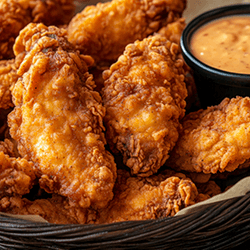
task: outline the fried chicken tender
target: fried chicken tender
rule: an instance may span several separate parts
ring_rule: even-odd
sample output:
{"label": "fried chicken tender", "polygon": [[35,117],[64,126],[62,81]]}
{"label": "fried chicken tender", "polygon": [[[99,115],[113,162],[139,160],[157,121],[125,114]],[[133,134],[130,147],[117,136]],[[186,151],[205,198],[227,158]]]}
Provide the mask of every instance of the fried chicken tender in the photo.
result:
{"label": "fried chicken tender", "polygon": [[13,89],[13,101],[16,107],[8,116],[11,136],[17,141],[19,151],[21,156],[34,162],[40,174],[40,186],[48,192],[58,193],[69,198],[81,207],[104,207],[113,196],[112,192],[116,177],[116,167],[113,156],[105,149],[106,140],[104,134],[103,117],[105,113],[101,97],[97,92],[93,91],[94,83],[91,76],[88,72],[88,65],[93,63],[92,57],[80,55],[65,38],[66,30],[57,28],[53,26],[47,27],[42,24],[29,24],[21,32],[15,43],[14,50],[16,55],[24,53],[25,57],[18,70],[19,78]]}
{"label": "fried chicken tender", "polygon": [[[190,110],[189,111],[193,109],[197,110],[200,105],[198,98],[198,96],[193,74],[189,66],[185,63],[184,62],[185,76],[185,80],[186,86],[188,93],[186,100],[187,105],[186,106],[186,110]],[[175,21],[162,28],[157,32],[162,35],[171,41],[171,42],[175,42],[176,44],[180,45],[180,39],[183,31],[186,25],[185,20],[184,18],[180,18]],[[178,56],[182,59],[183,59],[180,47],[179,48],[179,54]]]}
{"label": "fried chicken tender", "polygon": [[[2,151],[0,151],[0,198],[5,196],[16,195],[23,195],[29,193],[34,184],[36,177],[33,163],[25,159],[19,158],[10,157]],[[5,145],[1,144],[0,149]]]}
{"label": "fried chicken tender", "polygon": [[[161,34],[162,35],[172,42],[174,42],[178,44],[179,45],[182,32],[185,27],[185,20],[184,18],[180,18],[173,22],[168,24],[160,29],[157,33]],[[90,69],[90,72],[93,74],[96,85],[96,91],[99,91],[97,92],[102,93],[102,89],[104,86],[104,81],[102,77],[102,75],[103,71],[109,68],[111,66],[107,64],[108,65],[98,65]],[[181,51],[179,47],[179,52],[181,57]],[[189,81],[185,81],[186,83],[188,82],[189,84]],[[188,69],[188,73],[190,70],[191,69]]]}
{"label": "fried chicken tender", "polygon": [[199,194],[196,198],[196,201],[197,203],[208,199],[213,197],[213,196],[217,195],[221,193],[221,188],[213,181],[211,180],[206,183],[200,183],[196,184]]}
{"label": "fried chicken tender", "polygon": [[198,194],[197,188],[193,182],[182,174],[177,174],[172,171],[166,171],[156,176],[152,176],[147,178],[139,177],[131,177],[128,171],[119,169],[117,180],[114,190],[114,198],[110,203],[108,207],[98,212],[100,217],[95,223],[97,224],[118,222],[121,221],[136,220],[157,219],[175,215],[180,210],[195,203],[194,201]]}
{"label": "fried chicken tender", "polygon": [[130,168],[133,174],[144,176],[149,176],[156,172],[166,161],[179,136],[180,123],[179,120],[185,115],[185,110],[187,91],[184,80],[183,60],[177,58],[179,49],[177,44],[171,42],[161,35],[157,35],[146,38],[142,41],[137,41],[133,44],[128,45],[124,53],[115,64],[112,65],[109,70],[104,71],[103,76],[105,83],[103,98],[104,105],[107,111],[104,119],[107,130],[106,137],[111,149],[114,152],[121,152],[123,156],[124,164]]}
{"label": "fried chicken tender", "polygon": [[52,198],[42,199],[38,199],[31,201],[25,198],[17,197],[5,197],[0,200],[0,211],[11,214],[20,215],[38,215],[46,220],[51,223],[62,224],[85,224],[89,223],[88,218],[91,219],[91,215],[88,214],[88,209],[78,207],[70,206],[69,202],[64,197],[57,195],[53,195]]}
{"label": "fried chicken tender", "polygon": [[[172,42],[173,42],[179,45],[180,43],[180,39],[183,31],[186,25],[185,20],[185,18],[180,18],[175,21],[171,23],[168,24],[160,29],[157,33],[160,34],[165,37]],[[181,50],[180,51],[181,53]]]}
{"label": "fried chicken tender", "polygon": [[104,62],[115,62],[122,53],[127,45],[137,40],[141,40],[152,34],[168,23],[172,22],[178,18],[180,18],[186,6],[186,0],[115,0],[105,3],[99,3],[95,6],[88,6],[74,17],[69,24],[68,29],[68,38],[82,53],[91,55],[95,60],[97,64]]}
{"label": "fried chicken tender", "polygon": [[5,109],[6,109],[10,108],[14,106],[12,101],[11,88],[13,87],[17,80],[18,79],[17,70],[15,59],[10,59],[12,60],[1,60],[0,63],[0,108]]}
{"label": "fried chicken tender", "polygon": [[250,159],[250,98],[248,97],[243,98],[238,96],[238,97],[230,99],[226,98],[217,106],[208,107],[206,110],[201,110],[188,114],[182,121],[183,128],[178,141],[169,158],[166,164],[177,170],[183,170],[191,172],[203,172],[207,174],[227,171],[231,172]]}
{"label": "fried chicken tender", "polygon": [[14,57],[13,50],[12,48],[16,37],[17,37],[21,29],[23,29],[28,23],[33,22],[42,22],[47,25],[56,25],[68,23],[72,17],[74,13],[75,6],[73,0],[1,0],[0,5],[0,59],[9,59]]}

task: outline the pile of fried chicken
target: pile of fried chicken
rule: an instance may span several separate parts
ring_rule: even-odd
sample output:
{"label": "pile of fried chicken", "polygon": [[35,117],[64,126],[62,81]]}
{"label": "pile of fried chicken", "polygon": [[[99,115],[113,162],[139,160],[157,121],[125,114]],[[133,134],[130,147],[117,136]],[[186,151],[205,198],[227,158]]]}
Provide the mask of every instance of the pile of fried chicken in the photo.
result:
{"label": "pile of fried chicken", "polygon": [[1,0],[0,7],[0,171],[0,211],[12,214],[39,215],[51,223],[63,223],[100,224],[131,220],[157,219],[175,215],[178,211],[220,193],[221,189],[212,178],[246,167],[250,156],[250,99],[246,97],[226,98],[219,105],[189,112],[189,108],[196,103],[195,85],[191,71],[182,58],[179,41],[186,22],[182,16],[187,4],[185,0],[116,0],[86,7],[76,15],[74,0]]}

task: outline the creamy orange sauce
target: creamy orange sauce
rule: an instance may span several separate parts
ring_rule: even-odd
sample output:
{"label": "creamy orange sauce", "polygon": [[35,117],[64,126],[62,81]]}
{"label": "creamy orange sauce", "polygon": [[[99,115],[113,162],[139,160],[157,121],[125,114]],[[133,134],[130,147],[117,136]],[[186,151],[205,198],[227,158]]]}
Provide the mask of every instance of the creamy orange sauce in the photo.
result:
{"label": "creamy orange sauce", "polygon": [[218,19],[207,24],[202,27],[194,33],[191,39],[191,51],[195,57],[204,63],[210,66],[226,71],[245,74],[250,74],[250,16],[232,16],[224,18]]}

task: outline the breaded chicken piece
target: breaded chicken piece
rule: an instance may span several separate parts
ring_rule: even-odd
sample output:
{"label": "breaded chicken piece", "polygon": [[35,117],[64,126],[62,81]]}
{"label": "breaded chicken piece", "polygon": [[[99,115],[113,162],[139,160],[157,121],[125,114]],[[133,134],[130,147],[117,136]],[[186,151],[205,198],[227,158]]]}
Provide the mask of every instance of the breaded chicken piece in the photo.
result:
{"label": "breaded chicken piece", "polygon": [[123,52],[127,44],[131,43],[137,40],[141,40],[152,34],[168,23],[172,22],[181,16],[186,6],[186,0],[114,0],[106,3],[99,3],[95,6],[87,6],[82,12],[77,14],[70,22],[68,28],[68,35],[69,41],[73,43],[82,53],[91,55],[95,60],[97,64],[104,62],[114,63]]}
{"label": "breaded chicken piece", "polygon": [[92,216],[87,213],[92,210],[90,210],[78,207],[70,206],[70,205],[66,198],[58,195],[52,195],[52,198],[42,199],[38,199],[31,201],[25,198],[17,197],[5,197],[0,200],[0,211],[11,214],[20,215],[39,215],[44,219],[51,223],[62,224],[85,224],[90,223],[87,218],[95,217],[94,213]]}
{"label": "breaded chicken piece", "polygon": [[[5,196],[18,195],[23,195],[29,193],[35,182],[36,177],[33,163],[25,159],[12,157],[2,151],[0,151],[0,198]],[[1,144],[0,147],[1,150],[5,145]]]}
{"label": "breaded chicken piece", "polygon": [[[180,39],[183,31],[186,25],[185,20],[185,18],[180,18],[175,21],[171,23],[168,24],[160,29],[157,33],[160,34],[165,37],[172,42],[173,42],[179,45],[180,43]],[[180,52],[182,51],[179,48]]]}
{"label": "breaded chicken piece", "polygon": [[[184,18],[180,18],[173,22],[168,24],[160,29],[158,33],[162,35],[172,42],[174,42],[178,44],[179,45],[182,32],[185,27],[185,20]],[[107,64],[108,65],[102,65],[100,66],[98,65],[89,70],[93,74],[96,85],[96,86],[95,90],[99,92],[100,93],[102,93],[102,89],[104,86],[104,81],[102,77],[102,75],[103,71],[109,68],[111,66]],[[179,52],[181,57],[181,51],[179,47]]]}
{"label": "breaded chicken piece", "polygon": [[230,99],[226,98],[217,106],[210,107],[205,110],[201,110],[189,114],[184,118],[182,123],[183,127],[180,137],[166,164],[177,170],[183,170],[191,172],[195,172],[214,173],[228,171],[230,172],[234,170],[250,158],[250,98],[248,97],[243,98],[238,96],[238,97]]}
{"label": "breaded chicken piece", "polygon": [[40,174],[40,186],[48,192],[58,193],[69,198],[81,207],[104,207],[113,196],[112,192],[116,177],[116,167],[113,156],[104,148],[105,142],[103,120],[105,112],[100,94],[92,90],[94,86],[93,78],[88,72],[88,67],[93,61],[92,57],[80,55],[65,38],[66,30],[57,28],[53,26],[47,27],[42,24],[29,24],[21,32],[15,43],[14,50],[16,55],[24,53],[25,57],[18,70],[19,78],[12,91],[15,108],[8,116],[11,136],[17,141],[21,156],[34,162]]}
{"label": "breaded chicken piece", "polygon": [[5,138],[4,141],[0,141],[0,152],[4,152],[2,153],[6,154],[11,157],[15,157],[17,158],[21,155],[19,155],[16,150],[16,144],[15,146],[14,142],[7,138]]}
{"label": "breaded chicken piece", "polygon": [[11,89],[14,85],[16,82],[18,78],[17,71],[16,62],[15,64],[15,59],[10,59],[12,60],[0,60],[0,108],[5,109],[6,109],[10,108],[14,106],[12,100]]}
{"label": "breaded chicken piece", "polygon": [[23,29],[28,23],[33,22],[42,22],[47,25],[56,25],[68,23],[72,17],[74,13],[75,6],[73,0],[1,0],[0,3],[0,59],[9,59],[14,57],[13,49],[12,49],[15,39],[18,35],[21,29]]}
{"label": "breaded chicken piece", "polygon": [[[188,93],[186,100],[187,105],[186,106],[186,110],[196,110],[200,107],[198,97],[197,91],[195,83],[193,76],[193,74],[189,66],[185,63],[184,62],[185,76],[185,80],[186,86]],[[180,45],[180,39],[183,31],[186,25],[185,20],[184,18],[180,18],[164,27],[159,30],[158,33],[162,35],[168,39],[172,42],[174,42]],[[183,59],[180,47],[179,48],[179,56],[182,60]]]}
{"label": "breaded chicken piece", "polygon": [[108,207],[99,211],[99,217],[95,223],[97,224],[118,222],[121,221],[136,220],[157,219],[175,215],[180,210],[195,203],[195,199],[198,195],[197,188],[193,182],[182,174],[175,173],[172,171],[166,171],[156,176],[152,176],[147,178],[139,177],[131,177],[128,171],[119,169],[117,180],[114,190],[114,198],[110,203]]}
{"label": "breaded chicken piece", "polygon": [[115,64],[112,65],[109,70],[104,71],[103,75],[105,82],[103,98],[104,105],[107,109],[104,121],[107,129],[106,138],[113,152],[121,152],[123,156],[124,164],[130,168],[133,174],[144,176],[149,176],[156,172],[166,161],[179,136],[180,123],[179,120],[185,115],[185,110],[187,91],[184,80],[183,60],[177,58],[179,49],[177,44],[172,43],[161,35],[155,35],[127,46],[124,53]]}
{"label": "breaded chicken piece", "polygon": [[211,198],[216,195],[220,194],[222,192],[220,187],[213,181],[211,180],[206,183],[200,183],[196,184],[199,194],[196,198],[196,200],[195,200],[197,203],[208,199]]}

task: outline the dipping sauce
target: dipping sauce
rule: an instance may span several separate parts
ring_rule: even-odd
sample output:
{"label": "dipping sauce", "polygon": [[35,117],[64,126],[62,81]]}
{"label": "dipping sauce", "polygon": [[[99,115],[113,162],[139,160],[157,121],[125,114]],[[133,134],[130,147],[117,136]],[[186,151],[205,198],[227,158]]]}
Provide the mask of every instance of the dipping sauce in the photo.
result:
{"label": "dipping sauce", "polygon": [[232,16],[221,18],[204,25],[194,33],[192,37],[190,46],[192,54],[198,59],[204,63],[210,66],[218,69],[235,73],[250,74],[250,16],[244,15],[238,16]]}

